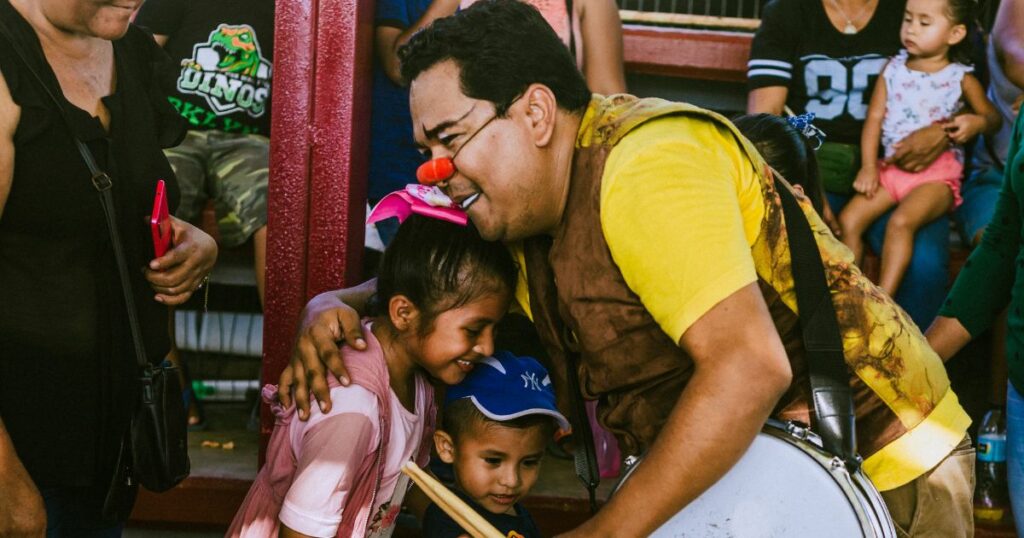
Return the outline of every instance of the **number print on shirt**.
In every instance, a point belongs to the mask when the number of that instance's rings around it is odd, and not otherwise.
[[[808,98],[806,110],[825,120],[837,118],[845,112],[857,120],[865,120],[870,98],[868,88],[873,78],[877,78],[888,59],[876,54],[869,55],[837,59],[820,55],[813,55],[800,58],[805,62],[804,77]]]

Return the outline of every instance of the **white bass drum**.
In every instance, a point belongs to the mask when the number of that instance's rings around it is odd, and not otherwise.
[[[718,482],[651,535],[657,538],[763,538],[768,537],[895,538],[897,534],[881,495],[861,470],[850,473],[840,459],[822,451],[819,437],[801,425],[770,420],[738,463]],[[616,490],[642,462],[640,458],[631,457]]]

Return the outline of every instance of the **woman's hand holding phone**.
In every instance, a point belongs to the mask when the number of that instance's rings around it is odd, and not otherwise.
[[[145,271],[146,278],[156,293],[155,300],[166,305],[179,305],[188,300],[212,269],[216,261],[218,250],[215,240],[200,229],[187,222],[171,216],[169,220],[173,246],[164,254],[153,259]]]
[[[170,218],[166,193],[165,181],[161,179],[157,183],[152,212],[150,216],[150,224],[154,248],[154,257],[159,258],[165,254],[172,241],[172,230],[170,224]]]

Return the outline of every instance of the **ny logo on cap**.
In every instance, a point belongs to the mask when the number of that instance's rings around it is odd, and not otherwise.
[[[535,391],[541,391],[542,389],[535,373],[533,372],[528,372],[526,373],[522,373],[521,377],[524,383],[524,388],[528,388]]]

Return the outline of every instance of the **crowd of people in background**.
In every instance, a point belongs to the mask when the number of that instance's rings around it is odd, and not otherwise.
[[[939,530],[970,537],[973,466],[967,422],[942,365],[974,338],[993,333],[993,360],[1008,363],[1007,394],[993,393],[992,403],[1007,406],[1009,488],[1019,533],[1024,534],[1024,178],[1024,0],[1001,0],[988,22],[974,0],[769,0],[747,62],[747,113],[727,119],[692,106],[628,96],[619,7],[611,0],[380,0],[375,6],[368,205],[417,182],[416,170],[428,160],[447,159],[452,172],[424,191],[448,197],[440,219],[420,215],[376,225],[384,251],[375,282],[314,297],[304,314],[292,363],[264,396],[278,418],[266,462],[228,533],[233,536],[388,535],[403,505],[424,519],[428,536],[458,536],[462,530],[401,477],[404,462],[442,461],[459,496],[503,531],[540,536],[521,503],[538,477],[546,447],[555,435],[569,442],[563,321],[580,337],[584,396],[599,402],[597,416],[627,454],[649,451],[653,461],[590,521],[566,537],[615,528],[622,536],[649,532],[732,465],[768,415],[811,421],[802,385],[808,378],[791,296],[793,276],[777,272],[787,232],[767,225],[781,215],[776,191],[792,186],[815,232],[837,307],[857,315],[840,316],[853,387],[859,389],[858,426],[865,471],[881,492],[897,527],[911,537]],[[135,484],[112,484],[137,398],[134,346],[177,363],[172,312],[202,286],[222,248],[251,247],[260,302],[265,289],[274,13],[273,0],[98,2],[83,0],[0,1],[0,536],[120,536],[128,512],[110,507],[111,490],[134,496]],[[120,238],[135,274],[119,280],[103,210],[94,203],[92,175],[78,140],[113,181]],[[537,324],[538,361],[496,349],[496,329],[509,308]],[[146,226],[156,181],[167,177],[174,240],[168,253],[154,257]],[[850,357],[878,352],[884,340],[901,364],[874,364],[892,394]],[[950,290],[951,228],[972,251]],[[122,285],[130,288],[144,332],[133,346]],[[877,294],[858,268],[870,251],[879,258]],[[204,418],[185,378],[189,425],[200,426]],[[210,203],[218,225],[213,238],[197,226]],[[663,488],[674,487],[663,499],[640,503],[642,488]],[[438,418],[431,382],[449,386]],[[687,420],[729,425],[729,436]],[[737,375],[757,369],[757,382],[736,383]],[[606,324],[640,339],[608,337]],[[39,379],[60,389],[39,398]],[[717,248],[714,261],[687,253]],[[681,217],[705,225],[679,228]]]

